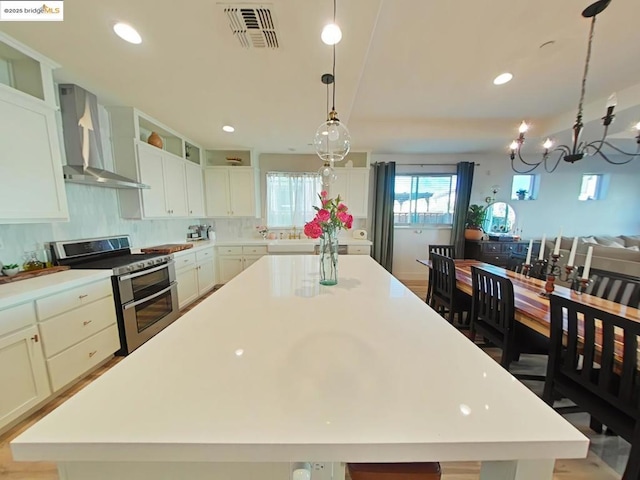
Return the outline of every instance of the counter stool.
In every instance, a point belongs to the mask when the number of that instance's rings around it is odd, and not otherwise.
[[[441,479],[441,471],[439,462],[420,462],[416,463],[348,463],[347,468],[351,480],[437,480]]]

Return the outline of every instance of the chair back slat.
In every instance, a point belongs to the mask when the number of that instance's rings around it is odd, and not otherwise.
[[[595,318],[589,312],[584,314],[582,319],[583,323],[583,345],[582,349],[583,359],[582,376],[584,380],[588,381],[592,378],[594,364],[596,344],[595,343]]]
[[[451,258],[455,258],[455,245],[429,245],[429,259],[432,260],[432,254],[435,253],[447,257]]]
[[[431,280],[433,283],[432,295],[441,299],[447,302],[451,302],[453,297],[456,286],[455,265],[453,259],[436,253],[431,253],[432,269]]]
[[[599,387],[606,391],[610,391],[612,382],[614,378],[613,372],[614,368],[615,352],[614,348],[615,338],[615,328],[613,324],[607,322],[601,323],[602,335],[602,350],[600,356],[601,371],[599,378]]]
[[[551,347],[545,389],[545,400],[553,398],[552,392],[556,391],[566,396],[630,442],[636,423],[640,421],[640,369],[638,363],[638,348],[640,333],[640,323],[625,318],[567,298],[552,295],[550,300],[551,326]]]
[[[472,301],[472,321],[478,326],[483,326],[491,328],[501,335],[506,336],[513,330],[514,314],[514,303],[513,284],[508,278],[493,274],[472,265],[472,288],[473,292]]]
[[[632,333],[631,331],[625,330],[624,335],[623,364],[619,397],[622,402],[627,403],[631,402],[636,385],[634,383],[638,370],[637,355],[638,357],[638,339],[637,334]]]

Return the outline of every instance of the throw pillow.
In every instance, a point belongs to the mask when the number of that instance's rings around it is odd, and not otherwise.
[[[590,237],[582,237],[581,239],[582,243],[595,244],[597,245],[598,243],[594,237],[592,236]]]
[[[627,250],[636,251],[640,251],[640,247],[638,246],[632,246],[630,247],[626,247]]]

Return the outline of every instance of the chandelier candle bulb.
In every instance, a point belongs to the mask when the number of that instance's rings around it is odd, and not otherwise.
[[[568,261],[567,267],[572,267],[574,266],[576,251],[577,249],[578,237],[574,237]]]
[[[589,245],[588,249],[584,267],[583,272],[582,279],[587,280],[589,279],[589,276],[592,259],[593,251],[593,247]]]
[[[519,133],[522,134],[526,133],[528,131],[529,127],[526,123],[527,122],[523,121],[522,122],[519,128]]]
[[[531,239],[528,247],[527,254],[525,262],[525,265],[530,265],[531,263],[531,255],[533,247],[533,240]]]
[[[546,239],[546,234],[543,234],[541,242],[541,245],[539,253],[538,260],[543,260],[544,258],[544,250]]]
[[[553,255],[559,255],[560,245],[562,234],[562,227],[556,239],[555,246],[554,245]]]

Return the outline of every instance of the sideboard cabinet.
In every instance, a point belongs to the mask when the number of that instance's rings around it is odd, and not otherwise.
[[[526,255],[529,243],[529,241],[474,241],[466,240],[464,256],[467,259],[473,259],[498,266],[506,267],[508,258],[511,254]],[[532,255],[536,259],[540,248],[540,241],[533,243],[533,250]]]

